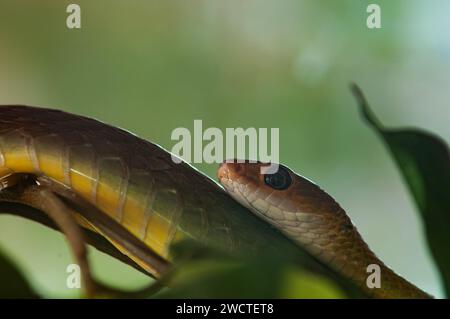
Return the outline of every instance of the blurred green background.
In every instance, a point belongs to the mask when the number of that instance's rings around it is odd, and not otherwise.
[[[374,110],[386,125],[420,127],[436,133],[450,142],[450,90],[450,21],[447,14],[450,10],[450,2],[443,0],[420,0],[376,1],[382,8],[382,29],[369,30],[366,26],[366,6],[375,1],[319,1],[315,0],[251,1],[182,1],[76,1],[81,7],[82,29],[69,30],[66,25],[68,1],[0,1],[0,103],[47,106],[93,117],[128,130],[170,149],[174,144],[169,137],[175,127],[193,128],[193,119],[202,119],[204,127],[280,127],[280,161],[322,186],[345,208],[370,246],[385,263],[417,285],[437,297],[443,296],[437,273],[427,248],[416,209],[393,161],[381,142],[360,118],[348,85],[353,80],[362,87]],[[80,292],[66,289],[66,265],[72,261],[62,235],[29,221],[8,216],[0,216],[0,249],[13,259],[40,293],[49,297],[74,297]],[[140,287],[149,282],[148,278],[110,258],[91,250],[96,276],[114,285],[130,288]],[[214,178],[217,165],[203,164],[196,167]]]

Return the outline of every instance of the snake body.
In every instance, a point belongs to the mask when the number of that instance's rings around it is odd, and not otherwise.
[[[170,245],[183,239],[192,238],[216,247],[246,253],[259,250],[294,249],[295,245],[276,230],[281,231],[323,262],[360,285],[367,295],[380,298],[428,298],[428,295],[387,268],[368,248],[343,210],[331,197],[315,185],[290,171],[294,184],[287,190],[273,191],[261,183],[261,174],[257,174],[258,164],[222,165],[219,170],[219,179],[234,200],[218,185],[186,163],[175,164],[167,151],[128,132],[92,119],[56,110],[17,105],[13,106],[0,106],[0,182],[17,173],[23,173],[46,177],[73,192],[118,222],[162,257],[170,260]],[[381,268],[381,288],[369,289],[365,284],[367,276],[366,268],[368,264],[378,264]],[[95,230],[95,226],[80,218],[80,225]],[[146,264],[145,269],[157,277],[157,272]],[[125,254],[130,254],[117,243],[113,243]],[[252,214],[238,202],[257,214]]]
[[[430,296],[398,275],[390,269],[372,252],[364,241],[346,213],[332,197],[315,184],[290,170],[286,167],[280,165],[280,172],[274,174],[276,185],[267,184],[267,175],[261,174],[266,164],[234,161],[230,163],[223,163],[219,169],[218,174],[219,179],[231,196],[262,218],[279,229],[319,259],[347,277],[360,284],[363,289],[379,298],[429,298]],[[366,281],[374,264],[380,271],[380,287],[371,289]]]
[[[175,164],[167,151],[126,131],[92,119],[57,110],[17,105],[0,106],[0,191],[14,174],[23,173],[46,177],[71,191],[115,220],[164,259],[171,260],[170,247],[183,239],[194,239],[218,249],[245,254],[255,254],[259,251],[281,247],[295,251],[295,245],[228,196],[219,185],[186,163]],[[155,277],[161,275],[149,265],[145,265],[130,252],[114,242],[118,248]],[[80,218],[82,226],[97,231],[95,226]]]

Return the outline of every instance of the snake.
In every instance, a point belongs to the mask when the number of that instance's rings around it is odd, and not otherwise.
[[[276,173],[261,174],[264,163],[245,161],[223,162],[217,172],[220,185],[184,161],[174,162],[170,153],[158,145],[143,139],[129,132],[94,119],[54,109],[20,105],[0,105],[0,195],[14,183],[14,176],[21,174],[44,177],[54,185],[55,192],[62,189],[75,195],[78,202],[84,202],[96,208],[120,225],[164,260],[171,260],[171,246],[186,239],[194,239],[209,246],[246,255],[262,251],[269,251],[279,255],[294,251],[299,254],[304,252],[340,275],[352,281],[368,296],[376,298],[431,298],[428,294],[388,268],[369,248],[346,213],[332,197],[314,183],[280,164]],[[155,277],[162,275],[157,268],[145,263],[128,248],[104,233],[91,221],[77,213],[77,221],[82,227],[105,236],[114,246]],[[367,283],[369,265],[376,265],[380,268],[381,287],[369,288]],[[9,200],[0,196],[0,202]]]

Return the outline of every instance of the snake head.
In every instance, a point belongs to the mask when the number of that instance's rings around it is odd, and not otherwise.
[[[268,164],[257,162],[242,161],[238,162],[226,161],[220,165],[218,172],[218,178],[230,196],[295,241],[299,243],[315,256],[320,256],[322,261],[327,262],[335,258],[337,250],[341,250],[343,256],[348,256],[342,250],[354,246],[364,245],[345,212],[333,198],[311,181],[297,174],[287,167],[280,164],[278,171],[272,174],[261,174],[261,167]]]
[[[342,210],[332,197],[311,181],[297,174],[284,165],[278,164],[278,170],[272,174],[260,173],[270,164],[258,162],[231,160],[227,160],[221,164],[218,170],[218,179],[230,196],[249,209],[278,227],[299,227],[303,223],[315,221],[324,221],[328,217],[336,217],[336,213]]]

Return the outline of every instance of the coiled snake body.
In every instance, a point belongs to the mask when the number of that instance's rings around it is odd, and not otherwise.
[[[281,166],[281,180],[278,172],[273,178],[259,174],[260,164],[238,163],[221,165],[218,173],[220,181],[231,196],[256,214],[252,214],[225,193],[217,184],[185,163],[177,164],[172,161],[170,154],[158,146],[122,130],[91,119],[55,110],[16,105],[18,106],[0,106],[0,196],[0,201],[9,201],[1,192],[10,186],[16,174],[29,174],[46,178],[52,183],[77,196],[77,201],[85,201],[113,219],[153,250],[163,259],[170,259],[170,246],[181,239],[193,238],[217,247],[244,252],[266,249],[293,249],[294,244],[271,227],[269,222],[310,253],[338,272],[353,280],[369,295],[380,298],[428,298],[428,295],[386,267],[368,248],[343,210],[330,196],[314,184]],[[366,270],[369,263],[381,266],[381,288],[368,289],[365,284],[368,274]],[[155,276],[160,275],[158,269],[142,262],[132,251],[104,234],[117,248]],[[102,233],[96,226],[81,216],[77,216],[77,220],[83,227]],[[288,187],[279,187],[286,179],[291,182]]]

